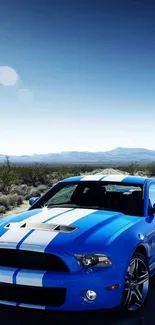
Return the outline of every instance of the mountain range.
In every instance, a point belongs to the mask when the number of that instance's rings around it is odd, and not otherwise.
[[[102,164],[113,164],[117,163],[118,164],[123,163],[125,164],[134,161],[141,163],[146,163],[155,162],[155,150],[151,150],[142,148],[127,148],[117,147],[117,148],[109,151],[91,152],[73,151],[56,153],[40,154],[27,155],[17,156],[9,156],[11,163],[18,164],[31,164],[35,163],[50,164]],[[5,155],[0,154],[0,164],[4,163],[5,159]]]

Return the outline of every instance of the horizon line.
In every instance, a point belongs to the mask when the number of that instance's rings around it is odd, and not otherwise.
[[[29,156],[28,157],[32,156],[41,155],[59,154],[68,153],[100,153],[112,151],[119,149],[130,149],[137,150],[139,149],[144,150],[155,151],[155,149],[150,149],[143,147],[123,147],[117,146],[119,147],[114,147],[113,149],[103,150],[92,151],[84,150],[67,150],[50,152],[42,153],[43,152],[38,153],[22,154],[8,154],[10,153],[3,154],[5,153],[0,154],[0,156],[6,157],[6,156],[10,157],[14,156],[19,157]]]

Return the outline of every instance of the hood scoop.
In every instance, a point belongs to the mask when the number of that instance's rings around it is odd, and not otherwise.
[[[14,222],[6,225],[5,228],[12,230],[15,229],[17,230],[21,228],[25,228],[33,230],[53,231],[55,231],[65,233],[69,233],[73,232],[78,229],[77,227],[73,227],[64,225],[44,223],[28,223]]]

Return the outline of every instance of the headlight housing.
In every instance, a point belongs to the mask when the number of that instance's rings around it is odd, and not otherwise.
[[[84,267],[102,267],[108,267],[112,265],[112,263],[110,259],[105,255],[101,254],[93,254],[87,255],[88,254],[84,255],[74,255],[79,264],[83,266]]]

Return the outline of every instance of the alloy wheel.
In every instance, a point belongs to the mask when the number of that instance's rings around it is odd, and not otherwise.
[[[141,258],[137,256],[138,257],[134,256],[131,260],[129,265],[128,268],[125,281],[125,285],[124,289],[123,300],[124,307],[130,311],[135,311],[137,310],[143,305],[148,294],[149,288],[149,271],[146,262]]]

